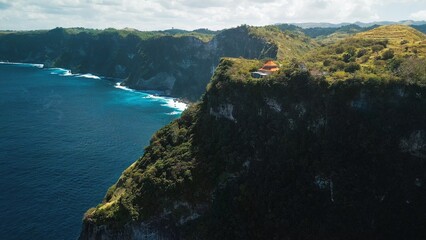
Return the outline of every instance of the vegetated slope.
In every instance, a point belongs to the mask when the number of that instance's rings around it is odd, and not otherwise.
[[[356,35],[326,46],[318,48],[307,54],[304,61],[312,71],[313,74],[325,76],[328,80],[332,81],[342,79],[346,79],[355,77],[363,79],[384,79],[387,81],[400,77],[407,78],[410,71],[404,71],[399,67],[412,64],[416,65],[421,65],[425,62],[426,50],[426,38],[424,34],[408,26],[396,25],[378,27],[369,31],[356,34]]]
[[[382,26],[378,27],[366,32],[359,33],[355,36],[358,38],[367,39],[386,39],[391,42],[398,43],[403,40],[407,40],[412,42],[416,42],[425,40],[425,35],[411,27],[403,25],[389,25],[387,26]]]
[[[289,61],[294,58],[299,59],[307,52],[318,46],[316,42],[301,32],[293,29],[289,30],[287,29],[283,29],[278,26],[266,26],[264,27],[250,27],[250,33],[259,36],[267,41],[275,44],[278,48],[277,59],[280,60]]]
[[[401,80],[391,82],[354,79],[332,82],[310,76],[308,72],[296,65],[282,68],[281,72],[262,79],[251,79],[249,71],[260,67],[262,62],[237,59],[222,59],[202,100],[185,111],[181,118],[169,124],[154,135],[143,156],[125,171],[116,184],[109,189],[103,202],[86,213],[80,239],[351,239],[422,239],[426,237],[426,204],[426,141],[425,86]]]
[[[142,32],[132,29],[114,30],[116,29],[97,30],[77,28],[67,29],[59,28],[48,31],[35,31],[0,34],[0,60],[15,62],[28,62],[43,63],[48,67],[59,67],[68,68],[77,73],[92,73],[108,77],[125,79],[124,84],[135,89],[150,90],[160,90],[172,95],[193,100],[198,99],[203,92],[211,76],[221,57],[225,56],[263,59],[268,58],[274,59],[278,58],[289,59],[299,56],[310,49],[310,42],[305,39],[300,39],[296,36],[289,36],[280,32],[276,35],[274,29],[240,26],[240,27],[224,30],[218,33],[205,30],[198,30],[191,32],[179,30],[155,32]]]

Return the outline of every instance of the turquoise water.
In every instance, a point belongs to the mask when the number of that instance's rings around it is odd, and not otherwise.
[[[184,105],[174,103],[172,99],[156,97],[146,93],[117,88],[116,83],[90,75],[72,75],[69,71],[62,69],[43,69],[36,65],[22,65],[0,64],[0,239],[76,239],[80,232],[82,215],[87,209],[100,203],[109,186],[115,183],[122,171],[138,158],[154,132],[180,115]]]

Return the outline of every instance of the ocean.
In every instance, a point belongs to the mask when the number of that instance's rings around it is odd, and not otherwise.
[[[65,69],[46,69],[36,64],[0,64],[0,239],[77,239],[80,231],[83,215],[85,211],[101,202],[108,188],[117,181],[122,172],[143,154],[143,148],[147,146],[153,133],[180,115],[186,105],[169,98],[159,97],[151,94],[132,90],[118,86],[116,82],[98,77],[90,74],[76,75]]]

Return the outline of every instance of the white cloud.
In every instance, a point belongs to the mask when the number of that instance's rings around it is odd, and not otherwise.
[[[414,20],[426,20],[426,10],[422,10],[411,14],[410,17]]]
[[[241,24],[262,25],[285,22],[347,22],[385,20],[380,18],[379,10],[395,11],[393,15],[398,16],[399,12],[393,9],[399,9],[391,6],[402,2],[407,5],[413,4],[423,5],[426,10],[426,4],[424,0],[390,0],[386,1],[380,0],[203,0],[110,0],[18,0],[14,1],[0,0],[0,29],[29,29],[52,28],[58,26],[66,27],[77,26],[96,28],[103,28],[112,27],[119,28],[130,27],[144,30],[165,29],[173,27],[177,28],[190,29],[205,27],[213,29],[219,29],[237,26]],[[409,16],[399,16],[400,20],[409,18],[424,19],[424,12],[420,11]]]

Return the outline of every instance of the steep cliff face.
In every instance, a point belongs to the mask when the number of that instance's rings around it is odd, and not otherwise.
[[[225,56],[263,59],[264,58],[277,58],[277,44],[251,32],[250,27],[244,26],[232,29],[224,30],[209,41],[204,41],[197,37],[191,36],[168,36],[159,34],[110,30],[101,31],[78,29],[78,30],[58,28],[50,31],[12,33],[0,35],[0,60],[15,62],[28,62],[43,63],[48,67],[59,67],[68,68],[77,73],[92,73],[108,77],[125,79],[123,84],[136,89],[149,90],[160,90],[172,95],[195,100],[203,93],[210,78],[221,57]]]
[[[250,28],[242,26],[238,28],[226,30],[217,35],[210,42],[205,42],[193,37],[183,37],[179,38],[171,37],[165,37],[158,39],[151,39],[141,48],[145,55],[140,63],[142,67],[132,73],[128,79],[123,83],[128,86],[138,89],[152,89],[165,90],[174,95],[188,97],[194,100],[198,98],[204,91],[207,84],[212,75],[214,70],[222,56],[252,58],[271,58],[275,59],[277,55],[277,46],[258,36],[250,34]]]
[[[260,62],[237,59],[223,59],[220,64],[202,100],[185,111],[181,118],[169,124],[154,135],[143,156],[125,171],[115,185],[111,187],[100,205],[87,211],[80,239],[347,239],[424,239],[426,219],[426,141],[425,86],[400,82],[350,80],[333,82],[313,78],[305,71],[295,68],[282,69],[281,73],[264,79],[252,79],[248,71],[259,66]]]

